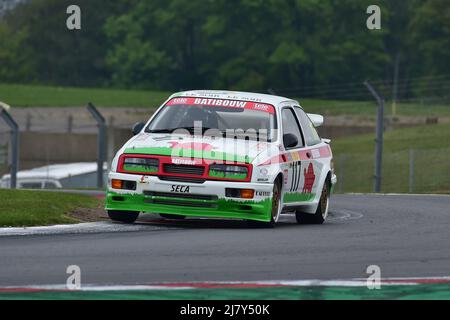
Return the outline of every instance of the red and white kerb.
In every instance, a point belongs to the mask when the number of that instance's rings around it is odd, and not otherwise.
[[[275,110],[273,106],[269,104],[254,102],[224,99],[200,98],[189,98],[174,98],[169,101],[165,106],[188,105],[208,106],[219,107],[234,108],[254,110],[274,114]]]

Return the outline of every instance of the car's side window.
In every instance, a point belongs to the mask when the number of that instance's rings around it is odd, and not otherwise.
[[[57,189],[57,185],[53,182],[46,181],[44,184],[44,189]]]
[[[296,148],[303,147],[304,145],[303,139],[299,125],[299,124],[295,115],[292,109],[290,108],[284,108],[282,111],[283,134],[283,135],[288,134],[293,134],[296,138],[297,136],[298,141],[297,145],[290,148]]]
[[[317,131],[312,122],[304,111],[299,107],[294,108],[298,118],[300,121],[304,136],[307,145],[310,146],[318,144],[322,141]]]
[[[19,183],[20,187],[20,188],[27,189],[41,189],[42,187],[42,183],[40,182],[21,182],[23,183]]]

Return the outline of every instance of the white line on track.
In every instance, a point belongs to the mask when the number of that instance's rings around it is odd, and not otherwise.
[[[62,225],[35,227],[26,227],[0,228],[0,237],[5,236],[24,236],[47,235],[70,234],[108,233],[147,231],[158,231],[172,229],[178,229],[183,228],[183,225],[178,225],[170,221],[159,221],[145,220],[145,219],[134,224],[127,224],[115,223],[108,221],[75,224],[71,225]],[[357,212],[343,209],[333,210],[330,214],[328,221],[345,221],[359,219],[363,217],[363,214]],[[284,215],[281,220],[282,222],[289,223],[295,223],[291,216],[287,215]],[[204,222],[209,220],[208,219],[196,219]]]
[[[328,218],[327,221],[354,220],[359,219],[363,217],[363,214],[354,211],[342,209],[338,209],[340,210],[333,210]]]
[[[183,290],[203,288],[227,288],[262,287],[274,287],[278,286],[285,287],[305,287],[322,286],[333,287],[337,286],[342,287],[363,287],[367,286],[366,279],[358,278],[346,280],[285,280],[263,281],[231,281],[227,282],[217,281],[178,283],[163,283],[143,285],[85,285],[75,291],[131,291],[164,290]],[[450,276],[446,277],[435,277],[385,278],[381,279],[381,284],[385,286],[409,286],[423,284],[450,284]],[[0,287],[0,292],[13,291],[39,290],[48,291],[69,291],[65,285],[44,285],[42,286],[6,287]]]
[[[150,224],[139,224],[139,223],[130,225],[111,222],[107,221],[99,222],[85,223],[70,225],[61,225],[37,227],[11,228],[0,228],[0,237],[5,236],[21,236],[44,235],[71,234],[100,233],[117,232],[149,231],[164,230],[167,228]]]

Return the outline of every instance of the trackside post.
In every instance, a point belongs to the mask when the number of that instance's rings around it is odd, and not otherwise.
[[[413,193],[414,187],[414,151],[415,150],[411,149],[409,151],[409,189],[409,193]]]
[[[375,98],[378,104],[377,111],[376,137],[375,164],[375,175],[374,192],[377,193],[381,192],[382,168],[383,147],[384,123],[384,100],[382,96],[378,93],[368,81],[365,81],[364,84]]]
[[[97,188],[103,188],[104,186],[103,176],[104,176],[103,168],[105,160],[105,152],[106,130],[106,123],[105,119],[98,110],[93,104],[89,102],[87,108],[97,123],[98,129],[98,147],[97,170]]]
[[[11,150],[10,181],[10,188],[14,190],[17,186],[17,176],[19,156],[19,127],[18,125],[9,113],[5,108],[0,106],[0,116],[6,123],[10,127],[11,131]]]

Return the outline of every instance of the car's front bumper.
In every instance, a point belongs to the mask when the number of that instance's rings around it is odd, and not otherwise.
[[[267,222],[271,219],[272,197],[273,185],[264,183],[248,183],[224,181],[206,181],[202,184],[181,182],[164,181],[155,176],[145,176],[116,173],[110,173],[106,201],[106,210],[147,212],[152,213],[175,214],[187,216],[241,219],[263,221]],[[255,189],[255,197],[251,200],[227,197],[225,188],[246,189]],[[111,189],[110,179],[117,179],[136,182],[136,190]],[[189,187],[189,192],[174,192],[177,186]]]

